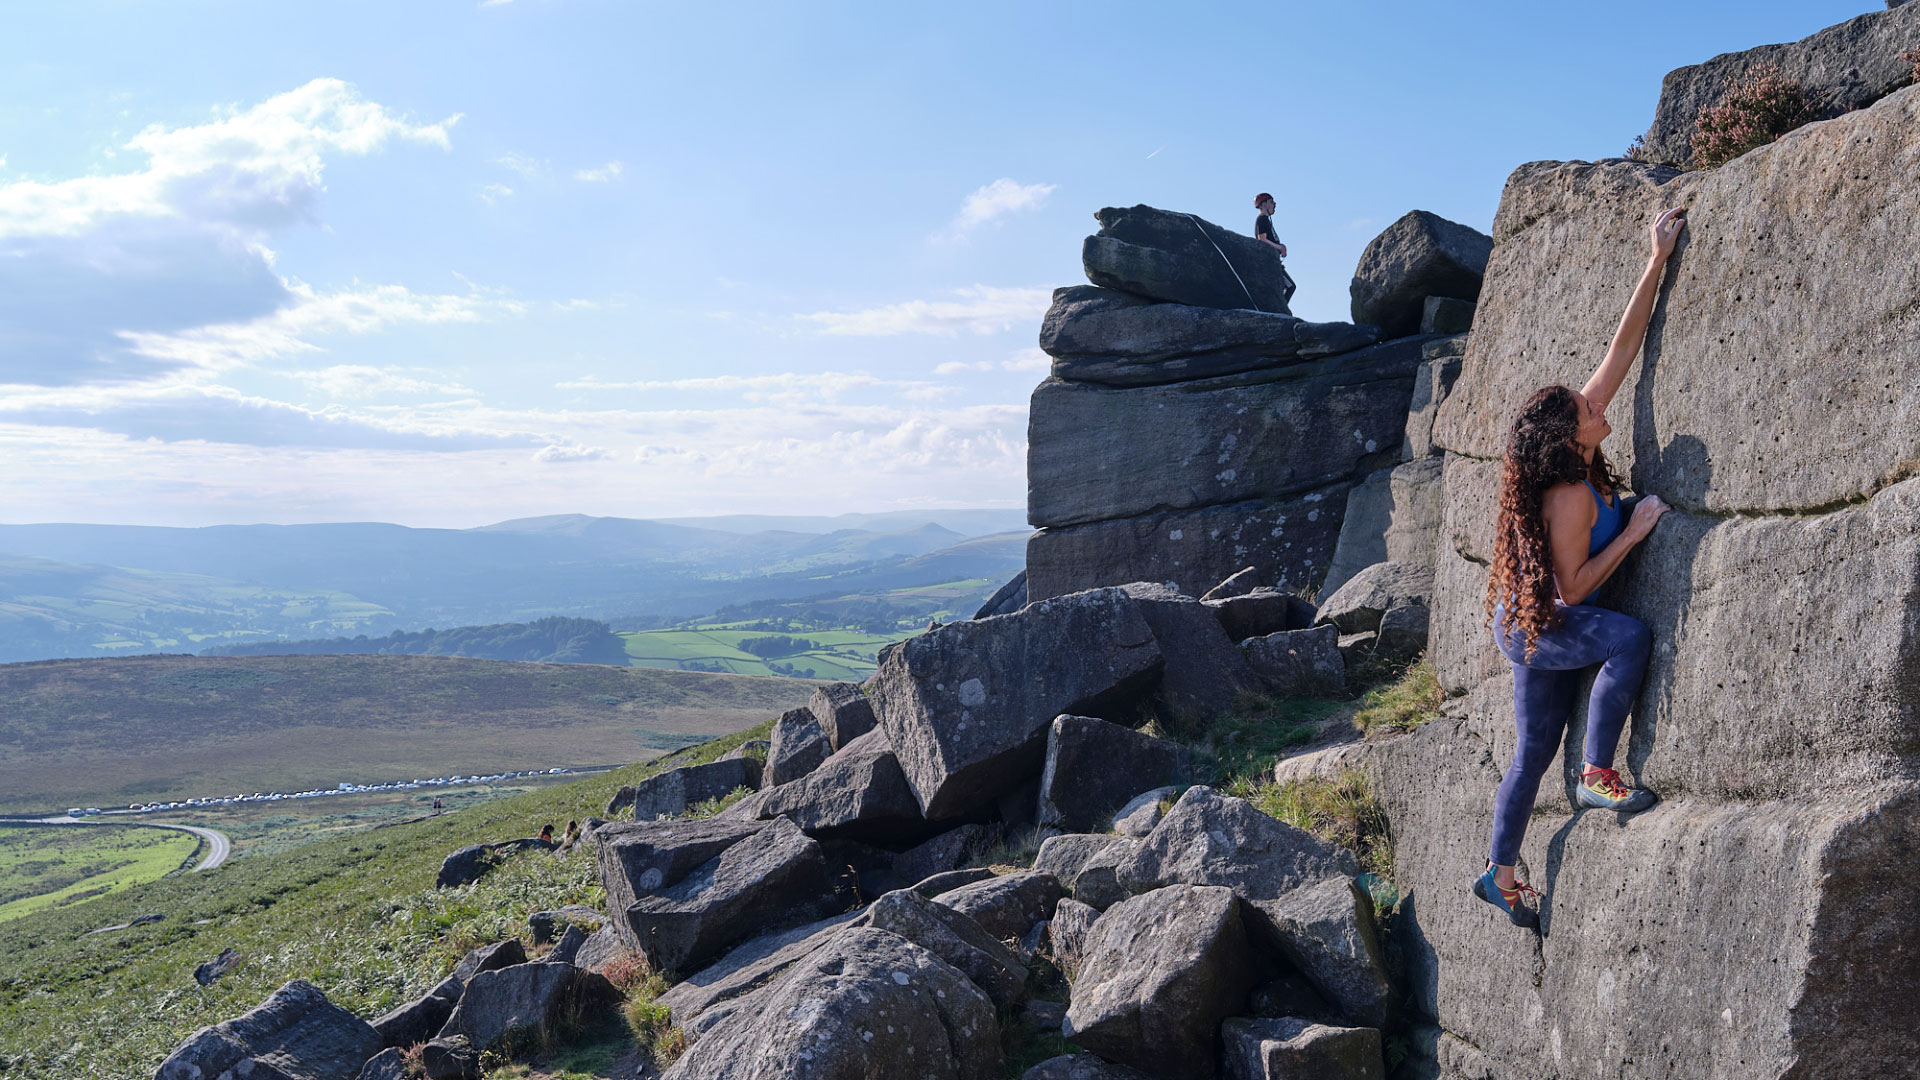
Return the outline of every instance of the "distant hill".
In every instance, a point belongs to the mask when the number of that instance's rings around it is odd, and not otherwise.
[[[0,661],[207,648],[251,640],[308,640],[529,621],[551,616],[603,619],[635,616],[691,618],[731,604],[929,585],[977,577],[1005,580],[1024,565],[1018,541],[977,544],[982,538],[934,521],[882,522],[890,531],[866,529],[733,531],[657,521],[565,515],[455,531],[360,523],[284,526],[225,526],[196,529],[77,525],[0,525]],[[946,519],[965,526],[1012,512],[984,511]]]
[[[626,665],[625,643],[602,621],[551,616],[528,623],[514,623],[412,632],[396,631],[384,637],[370,638],[364,635],[318,640],[243,643],[204,649],[203,656],[322,655],[364,654],[449,656],[516,661]]]
[[[683,745],[691,738],[741,730],[805,703],[814,685],[804,680],[578,664],[521,663],[428,656],[343,655],[235,657],[149,656],[0,665],[0,812],[152,801],[210,794],[329,787],[342,780],[392,780],[450,773],[634,762]]]

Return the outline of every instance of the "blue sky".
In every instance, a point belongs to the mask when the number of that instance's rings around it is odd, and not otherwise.
[[[1151,202],[1251,231],[1253,192],[1273,191],[1304,318],[1345,319],[1348,277],[1367,240],[1414,207],[1487,229],[1506,173],[1525,160],[1615,157],[1648,122],[1665,71],[1728,50],[1796,38],[1881,5],[1838,3],[1208,5],[1197,12],[1136,4],[668,5],[562,0],[379,4],[65,2],[10,11],[0,87],[0,520],[180,524],[365,520],[458,527],[535,514],[815,513],[1023,503],[1026,398],[1045,370],[1033,342],[1050,288],[1080,282],[1078,250],[1099,206]]]

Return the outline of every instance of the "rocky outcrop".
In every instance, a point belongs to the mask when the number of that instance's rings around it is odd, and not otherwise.
[[[1335,627],[1328,625],[1309,629],[1281,632],[1246,640],[1240,644],[1250,666],[1262,680],[1269,693],[1283,697],[1335,698],[1345,694],[1345,662],[1339,647],[1339,636]]]
[[[1288,314],[1283,265],[1277,250],[1249,236],[1221,228],[1193,215],[1140,205],[1129,208],[1104,208],[1094,215],[1102,228],[1083,243],[1082,259],[1087,278],[1096,285],[1154,300],[1213,308],[1252,308],[1261,312]]]
[[[1118,882],[1118,866],[1132,856],[1139,846],[1134,838],[1101,834],[1063,834],[1045,839],[1036,855],[1032,869],[1052,875],[1082,903],[1098,909],[1104,909],[1125,899],[1130,892]]]
[[[1051,528],[1263,498],[1301,495],[1342,483],[1398,456],[1423,338],[1408,338],[1321,360],[1226,377],[1120,389],[1050,378],[1034,392],[1029,423],[1028,516],[1034,526]],[[1194,596],[1212,586],[1223,574],[1197,588],[1182,588]]]
[[[1061,884],[1053,875],[1042,871],[1026,871],[997,876],[944,893],[938,898],[938,902],[970,918],[984,930],[998,939],[1020,939],[1037,923],[1049,919],[1062,894]]]
[[[163,1061],[155,1075],[156,1080],[205,1080],[223,1077],[270,1076],[301,1080],[354,1080],[366,1061],[382,1049],[380,1038],[369,1024],[333,1003],[316,987],[298,979],[283,985],[252,1011],[195,1033]]]
[[[1273,366],[1278,361],[1315,359],[1362,348],[1379,340],[1376,328],[1345,323],[1311,323],[1283,314],[1155,302],[1120,291],[1092,286],[1058,288],[1040,330],[1040,348],[1053,358],[1052,373],[1058,378],[1115,387],[1150,385],[1235,374]]]
[[[1027,576],[1024,567],[981,605],[974,617],[978,619],[1013,613],[1027,604]]]
[[[884,660],[867,688],[879,719],[928,820],[951,818],[985,804],[1039,770],[1049,723],[1061,713],[1097,713],[1102,703],[1140,690],[1160,669],[1163,658],[1138,604],[1118,589],[1104,589],[1037,602],[1010,616],[948,624],[905,641]]]
[[[827,919],[760,936],[729,951],[724,957],[675,984],[655,1000],[669,1009],[672,1022],[683,1029],[711,1009],[758,991],[794,965],[827,945],[842,928],[861,919],[865,913],[843,913]]]
[[[1386,1075],[1381,1031],[1371,1028],[1344,1028],[1311,1023],[1300,1019],[1256,1019],[1234,1018],[1223,1024],[1221,1033],[1224,1044],[1224,1073],[1228,1080],[1288,1080],[1311,1077],[1321,1080],[1383,1080]]]
[[[764,783],[770,787],[781,785],[804,776],[827,758],[835,749],[810,708],[801,708],[786,712],[775,722],[770,747],[764,769]]]
[[[1361,257],[1350,286],[1353,322],[1379,326],[1384,337],[1403,337],[1420,331],[1426,298],[1437,296],[1472,301],[1478,297],[1494,240],[1484,234],[1426,211],[1415,210],[1402,217],[1369,243]]]
[[[855,739],[874,729],[876,723],[872,707],[859,685],[851,683],[822,684],[809,701],[808,709],[834,749],[839,750]]]
[[[908,889],[887,893],[874,903],[866,916],[866,924],[898,935],[924,948],[962,972],[1002,1010],[1010,1011],[1027,998],[1028,968],[1021,964],[1009,949],[971,918],[945,903],[925,899]]]
[[[1081,833],[1107,824],[1118,809],[1142,791],[1188,780],[1190,769],[1190,752],[1182,745],[1092,718],[1062,715],[1051,724],[1041,781],[1038,823]],[[1221,642],[1238,657],[1238,650],[1220,634]],[[1189,601],[1205,620],[1212,620],[1197,604]]]
[[[570,1022],[590,1024],[612,1008],[618,996],[606,978],[563,963],[525,963],[479,973],[468,983],[439,1037],[464,1036],[472,1046],[483,1052],[502,1043],[548,1041]]]
[[[1063,1034],[1106,1059],[1179,1080],[1211,1080],[1214,1074],[1216,1032],[1222,1020],[1240,1010],[1255,980],[1252,958],[1235,894],[1227,888],[1174,885],[1132,898],[1107,911],[1092,927],[1084,944]]]
[[[834,893],[820,846],[783,817],[767,823],[721,821],[656,823],[652,825],[610,826],[600,830],[600,877],[624,943],[644,954],[653,971],[685,971],[704,963],[724,948],[772,928],[820,917],[832,906]]]
[[[1426,606],[1434,592],[1434,570],[1429,566],[1384,561],[1367,567],[1321,603],[1316,615],[1317,621],[1334,625],[1342,635],[1380,630],[1383,618],[1393,609],[1410,605]]]
[[[665,1074],[665,1080],[733,1080],[777,1076],[837,1078],[930,1076],[940,1080],[991,1080],[999,1075],[1001,1052],[993,1002],[962,973],[927,950],[885,930],[859,928],[845,931],[766,989],[749,1009],[737,1009],[702,1036]]]
[[[705,801],[723,798],[738,788],[756,789],[760,786],[762,765],[758,759],[743,756],[700,765],[681,767],[656,774],[636,784],[621,787],[607,804],[605,812],[610,816],[625,813],[635,820],[646,821],[683,814],[690,806]]]
[[[1907,255],[1910,187],[1891,182],[1920,160],[1920,89],[1905,89],[1864,110],[1804,127],[1712,171],[1688,173],[1628,162],[1532,164],[1511,175],[1495,225],[1496,246],[1460,379],[1440,409],[1434,440],[1447,451],[1445,519],[1436,553],[1431,654],[1448,700],[1443,720],[1361,754],[1391,821],[1400,887],[1413,898],[1393,934],[1408,962],[1415,1009],[1437,1022],[1441,1063],[1450,1073],[1498,1077],[1837,1076],[1920,1055],[1920,1012],[1898,991],[1920,949],[1920,900],[1873,884],[1876,873],[1920,859],[1920,717],[1913,691],[1920,656],[1920,520],[1920,380],[1920,270]],[[1510,675],[1484,626],[1483,598],[1504,428],[1522,400],[1543,384],[1584,380],[1608,342],[1619,305],[1592,303],[1632,280],[1654,211],[1687,205],[1690,224],[1655,313],[1644,356],[1611,407],[1607,452],[1635,489],[1676,506],[1616,574],[1600,601],[1643,620],[1656,644],[1618,763],[1665,801],[1626,821],[1569,808],[1575,753],[1543,787],[1520,857],[1545,896],[1541,938],[1516,933],[1463,891],[1461,858],[1486,844],[1488,801],[1514,747]],[[1567,745],[1578,747],[1586,720],[1577,705]],[[1537,973],[1516,988],[1511,970]]]
[[[1729,89],[1760,68],[1773,67],[1808,93],[1814,120],[1826,120],[1869,105],[1910,82],[1913,63],[1902,58],[1903,51],[1920,46],[1920,7],[1907,5],[1862,15],[1793,43],[1767,45],[1717,56],[1705,63],[1678,68],[1665,76],[1652,125],[1642,139],[1647,160],[1685,166],[1692,164],[1691,142],[1701,110],[1717,104]]]
[[[497,867],[506,856],[524,850],[552,851],[556,844],[536,838],[521,838],[502,842],[471,845],[454,851],[445,857],[436,878],[436,888],[454,888],[476,882]]]

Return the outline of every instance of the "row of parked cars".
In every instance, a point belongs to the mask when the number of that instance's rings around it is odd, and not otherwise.
[[[459,775],[364,785],[342,782],[333,789],[315,789],[292,793],[266,792],[218,797],[199,797],[175,802],[135,803],[128,806],[124,812],[137,813],[203,808],[239,804],[422,788],[500,782],[506,780],[544,775],[563,775],[569,773],[568,769],[557,767],[544,770],[509,771],[484,775]],[[100,808],[70,808],[66,813],[71,817],[82,817],[104,813]]]

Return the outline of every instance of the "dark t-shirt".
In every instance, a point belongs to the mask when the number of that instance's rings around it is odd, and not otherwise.
[[[1256,238],[1269,240],[1278,243],[1272,224],[1271,216],[1267,214],[1258,214],[1254,234]]]

